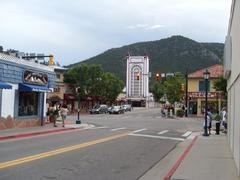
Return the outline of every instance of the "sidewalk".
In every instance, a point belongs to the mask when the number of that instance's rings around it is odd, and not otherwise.
[[[172,179],[181,179],[202,180],[206,179],[217,180],[240,180],[237,174],[237,170],[227,141],[227,136],[221,133],[220,135],[212,135],[208,137],[204,137],[201,135],[198,136],[198,138],[184,159],[171,178]]]
[[[200,132],[193,134],[190,138],[179,144],[165,157],[151,169],[139,179],[142,180],[181,180],[240,180],[240,178],[237,174],[237,169],[228,144],[227,140],[227,136],[224,134],[217,135],[213,134],[208,137],[203,137]]]
[[[69,131],[77,129],[82,129],[90,127],[94,126],[93,125],[87,124],[76,124],[72,121],[67,121],[64,128],[61,123],[62,122],[57,122],[58,127],[53,127],[53,124],[47,124],[43,126],[32,127],[24,128],[17,128],[2,130],[0,132],[0,141],[2,140],[13,139],[17,138],[34,136],[46,134],[48,134],[60,132]]]

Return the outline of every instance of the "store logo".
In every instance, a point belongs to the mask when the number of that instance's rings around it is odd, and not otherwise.
[[[47,85],[48,83],[48,78],[47,74],[35,72],[28,70],[27,70],[23,72],[23,81],[26,83],[40,85]]]

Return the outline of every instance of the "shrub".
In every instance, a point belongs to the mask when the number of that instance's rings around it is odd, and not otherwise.
[[[183,117],[184,115],[184,111],[181,109],[177,109],[176,114],[177,117]]]

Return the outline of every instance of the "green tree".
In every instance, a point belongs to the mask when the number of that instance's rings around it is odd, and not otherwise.
[[[83,64],[75,66],[67,71],[64,75],[64,82],[69,84],[69,85],[72,90],[72,92],[76,93],[77,96],[79,100],[80,101],[83,97],[88,96],[100,96],[108,102],[113,103],[116,99],[120,92],[122,92],[124,85],[123,81],[115,75],[111,73],[107,72],[107,73],[103,72],[103,71],[100,65],[96,65],[94,64],[92,65]],[[79,86],[79,90],[80,91],[76,92],[76,88],[78,88]]]
[[[221,92],[224,98],[226,99],[227,97],[227,80],[222,76],[220,76],[214,83],[214,89],[217,91]]]
[[[115,101],[117,97],[122,91],[124,87],[124,83],[123,82],[120,78],[113,74],[108,72],[105,73],[104,72],[101,78],[102,96],[104,96],[106,101],[111,104]]]
[[[150,92],[153,94],[155,102],[160,102],[160,100],[163,96],[164,94],[164,88],[163,84],[162,84],[157,81],[151,81],[150,84]]]
[[[64,75],[64,82],[69,84],[70,88],[71,88],[73,93],[76,93],[76,94],[80,100],[82,98],[85,96],[90,95],[100,95],[100,90],[99,92],[100,84],[100,80],[103,73],[103,71],[100,65],[90,65],[83,64],[75,66],[67,71]],[[77,88],[79,88],[79,90],[77,93],[76,89]]]
[[[164,90],[168,100],[172,105],[175,102],[180,102],[180,101],[183,97],[184,93],[181,89],[181,85],[184,81],[184,80],[181,74],[176,74],[175,76],[167,77],[166,81],[164,83]]]

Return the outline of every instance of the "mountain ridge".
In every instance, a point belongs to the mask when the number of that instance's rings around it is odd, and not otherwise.
[[[131,56],[135,56],[148,55],[150,62],[149,70],[153,75],[157,72],[185,72],[187,68],[189,72],[192,72],[212,65],[221,63],[223,56],[224,43],[213,43],[203,42],[205,43],[198,42],[180,35],[176,35],[170,37],[158,40],[152,41],[138,42],[120,47],[114,48],[109,49],[100,54],[80,62],[73,64],[69,65],[68,67],[74,66],[78,64],[101,64],[104,70],[119,75],[124,81],[126,74],[126,56],[129,52]]]

